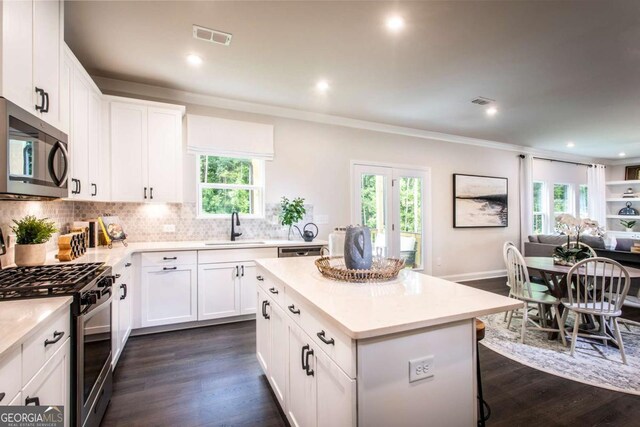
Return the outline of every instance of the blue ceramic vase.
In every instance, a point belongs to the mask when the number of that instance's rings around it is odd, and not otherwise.
[[[345,264],[348,269],[357,270],[367,270],[371,268],[372,262],[372,246],[370,229],[365,226],[350,226],[346,228],[344,252]]]

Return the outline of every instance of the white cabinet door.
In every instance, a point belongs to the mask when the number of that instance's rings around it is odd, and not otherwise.
[[[182,172],[182,115],[180,111],[168,109],[148,107],[148,174],[149,200],[161,202],[181,202]]]
[[[314,427],[316,423],[316,383],[315,372],[316,368],[313,353],[310,355],[306,354],[313,350],[313,342],[294,324],[290,322],[289,329],[289,381],[287,414],[290,421],[295,427]],[[308,360],[309,364],[308,369],[303,369],[302,363]]]
[[[112,102],[110,106],[111,165],[111,200],[116,201],[145,201],[145,194],[148,198],[147,169],[147,107],[142,105]]]
[[[71,91],[73,71],[73,61],[66,50],[64,50],[62,60],[60,74],[60,89],[59,87],[60,95],[59,94],[60,101],[60,129],[69,136],[71,128]]]
[[[210,264],[200,265],[198,269],[198,320],[205,320],[231,316],[239,313],[240,306],[239,295],[239,264],[219,263],[215,264]],[[255,292],[252,297],[255,301]]]
[[[270,316],[269,320],[270,328],[270,362],[268,377],[274,392],[282,408],[286,408],[286,380],[288,372],[289,358],[288,335],[288,318],[285,312],[276,304],[272,301],[270,305]],[[257,318],[262,317],[261,313],[257,313]]]
[[[111,334],[112,356],[112,369],[115,369],[117,362],[119,359],[121,351],[119,335],[119,320],[120,298],[120,291],[119,287],[120,279],[116,279],[112,291],[113,291],[113,295],[111,307]]]
[[[315,355],[315,372],[317,388],[317,427],[349,426],[355,426],[357,421],[356,400],[356,381],[345,375],[344,372],[321,351],[318,351]]]
[[[257,302],[261,309],[260,313],[256,317],[256,355],[259,363],[265,375],[269,376],[271,352],[270,346],[271,342],[270,333],[270,307],[266,305],[269,303],[269,298],[263,293],[261,289],[258,289],[256,293]]]
[[[257,287],[256,268],[255,263],[251,262],[245,262],[240,265],[241,269],[240,286],[240,314],[249,314],[256,313],[256,300],[255,296]]]
[[[88,199],[90,193],[89,170],[89,105],[90,89],[87,83],[79,73],[74,72],[72,79],[71,90],[72,98],[71,103],[72,109],[70,138],[71,160],[72,164],[69,185],[71,198]]]
[[[2,95],[6,98],[28,111],[34,113],[34,98],[35,90],[33,82],[33,3],[29,1],[4,1],[0,4],[2,11]]]
[[[33,4],[33,82],[34,86],[42,89],[48,94],[48,112],[41,114],[42,119],[58,128],[60,120],[59,76],[61,52],[61,42],[62,41],[60,11],[61,6],[59,1],[35,0]],[[40,96],[33,91],[34,106],[40,102]]]
[[[126,274],[122,279],[119,285],[119,302],[118,325],[119,346],[122,354],[132,329],[132,295],[133,285],[131,281],[134,275],[130,274]]]
[[[89,169],[88,178],[88,195],[91,200],[107,200],[107,186],[105,183],[104,171],[108,168],[103,167],[104,159],[107,158],[102,147],[100,136],[101,132],[101,103],[100,94],[91,90],[89,94],[88,105],[88,157],[87,161]]]
[[[39,405],[47,406],[65,405],[65,426],[69,426],[70,380],[70,339],[67,339],[65,343],[23,389],[22,393],[23,403],[33,405],[35,401]]]
[[[194,264],[168,267],[143,267],[141,278],[141,326],[146,327],[172,324],[197,320],[197,268]]]

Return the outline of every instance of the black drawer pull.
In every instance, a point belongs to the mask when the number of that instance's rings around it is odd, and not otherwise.
[[[294,314],[300,314],[300,310],[295,308],[295,305],[291,304],[293,305],[288,306],[289,311]]]
[[[121,276],[121,274],[117,274],[116,272],[115,277],[115,279],[119,279]]]
[[[163,267],[163,270],[177,270],[177,267],[175,266],[173,267]]]
[[[264,280],[263,276],[257,276],[256,278],[257,280],[263,282],[261,281],[265,281]]]
[[[277,294],[280,292],[274,287],[273,287],[269,289],[269,293],[270,292],[273,294]]]
[[[52,340],[48,340],[50,339],[45,340],[44,345],[46,347],[48,345],[54,344],[60,341],[64,335],[64,332],[62,332],[54,331],[53,335],[54,339]]]
[[[3,400],[6,395],[6,393],[2,392],[0,392],[0,403]]]
[[[302,347],[301,352],[301,358],[302,370],[307,370],[307,366],[305,363],[305,352],[311,347],[308,345],[306,345]]]
[[[38,397],[27,397],[25,400],[25,406],[27,406],[31,404],[33,404],[36,406],[40,406],[40,402]]]
[[[132,264],[128,262],[126,264],[125,262],[125,267],[130,267]]]
[[[175,256],[173,257],[163,257],[163,260],[177,260],[177,257]]]
[[[307,375],[310,376],[314,376],[314,370],[310,368],[309,361],[309,357],[314,354],[314,350],[311,349],[307,351],[305,358],[306,369],[305,370]]]
[[[324,343],[328,345],[335,345],[335,340],[332,338],[327,340],[325,336],[325,332],[323,329],[321,332],[317,333],[318,338]]]
[[[127,295],[127,284],[124,284],[124,283],[120,285],[120,288],[124,291],[123,295],[120,296],[120,300],[122,300],[126,299]]]
[[[268,301],[264,300],[262,304],[262,314],[265,319],[270,319],[270,316],[266,311],[267,306],[270,306],[270,304]]]

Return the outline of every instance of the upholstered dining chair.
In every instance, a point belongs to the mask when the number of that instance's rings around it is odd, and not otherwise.
[[[630,285],[629,273],[621,264],[608,258],[597,257],[583,260],[572,266],[567,275],[568,283],[574,283],[575,287],[562,302],[565,308],[561,323],[566,322],[569,311],[574,312],[575,316],[571,340],[571,355],[573,357],[578,336],[588,337],[594,339],[599,339],[605,342],[614,341],[619,347],[623,364],[626,364],[626,360],[623,343],[618,322],[623,304]],[[579,334],[580,314],[595,316],[600,319],[600,329],[599,334]],[[613,331],[609,331],[609,321],[613,327]]]
[[[561,303],[559,299],[548,293],[536,292],[532,288],[526,264],[524,259],[521,254],[515,246],[511,246],[506,251],[506,260],[507,264],[508,280],[511,286],[510,296],[524,302],[524,307],[522,311],[521,342],[524,343],[527,330],[534,330],[544,332],[559,332],[563,344],[566,345],[564,326],[563,322],[558,322],[558,328],[553,328],[546,325],[546,307],[552,308],[555,313],[557,319],[560,319],[558,307]],[[536,322],[533,317],[529,315],[529,304],[535,304],[544,308]],[[507,328],[509,328],[513,314],[514,313],[510,312]]]

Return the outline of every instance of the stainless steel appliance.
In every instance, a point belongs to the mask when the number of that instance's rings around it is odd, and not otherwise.
[[[48,124],[32,114],[3,98],[0,98],[0,199],[23,199],[38,200],[68,197],[68,176],[70,163],[67,148],[67,135]],[[74,180],[76,187],[81,185]]]
[[[289,257],[312,256],[321,256],[323,246],[301,246],[297,247],[278,247],[278,257]]]
[[[72,372],[72,391],[71,396],[72,408],[67,409],[72,416],[72,425],[83,427],[99,426],[111,397],[112,387],[111,354],[111,313],[113,276],[110,267],[106,267],[99,263],[87,263],[83,264],[60,264],[44,266],[11,268],[0,270],[0,301],[19,298],[33,298],[66,295],[74,296],[71,308]]]

